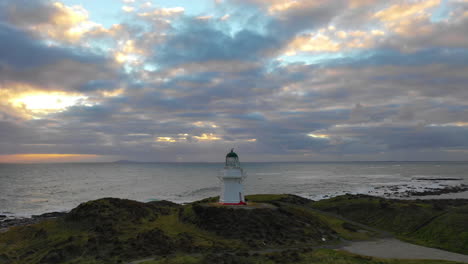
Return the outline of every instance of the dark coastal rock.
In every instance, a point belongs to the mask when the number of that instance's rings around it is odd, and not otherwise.
[[[11,228],[9,227],[17,226],[33,224],[38,222],[38,220],[37,219],[29,218],[13,218],[9,219],[6,219],[0,222],[0,229]]]
[[[32,218],[52,218],[61,217],[67,215],[67,213],[65,212],[48,212],[50,213],[46,213],[39,215],[32,215]]]
[[[379,194],[384,197],[390,198],[395,197],[405,198],[423,196],[438,195],[452,193],[456,193],[468,191],[468,186],[464,184],[455,185],[441,184],[431,178],[423,179],[434,182],[432,183],[437,183],[436,187],[423,187],[421,188],[413,186],[409,186],[406,184],[400,185],[382,186],[378,186],[374,188],[376,191],[370,191],[367,193],[372,193]],[[447,179],[454,180],[452,178],[443,178]]]
[[[33,215],[32,217],[28,218],[20,217],[22,218],[10,218],[4,219],[7,217],[0,217],[0,229],[6,229],[15,226],[20,226],[34,224],[48,219],[52,219],[65,216],[68,213],[62,212],[49,212],[51,213],[47,213],[39,215]]]
[[[442,189],[432,188],[427,188],[423,191],[407,191],[402,194],[406,197],[417,196],[421,196],[438,195],[452,193],[456,193],[468,191],[468,186],[463,184],[456,186],[450,186]]]
[[[414,178],[414,180],[425,181],[460,181],[463,179],[459,178],[426,178],[423,177],[419,178]]]

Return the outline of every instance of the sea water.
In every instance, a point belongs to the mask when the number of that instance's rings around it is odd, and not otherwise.
[[[55,211],[67,211],[86,201],[106,197],[116,197],[141,201],[168,200],[180,203],[188,202],[219,195],[219,181],[217,177],[224,166],[220,163],[75,163],[73,164],[0,164],[0,213],[12,216],[27,216]],[[407,191],[420,191],[468,184],[468,163],[464,162],[348,162],[344,163],[241,163],[248,176],[245,182],[245,194],[273,193],[290,193],[313,199],[320,199],[347,193],[359,193],[391,197]],[[444,195],[443,198],[459,197],[468,199],[468,191],[463,193]]]

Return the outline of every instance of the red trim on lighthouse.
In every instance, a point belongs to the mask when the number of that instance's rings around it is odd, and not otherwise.
[[[247,205],[247,203],[245,202],[240,202],[238,203],[221,203],[219,204],[226,205]]]

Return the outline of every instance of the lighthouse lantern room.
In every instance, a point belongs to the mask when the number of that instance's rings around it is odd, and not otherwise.
[[[232,149],[226,156],[225,166],[219,178],[221,182],[221,186],[220,203],[226,205],[246,205],[245,201],[243,187],[243,180],[247,177],[243,170],[240,166],[239,158],[237,154]]]

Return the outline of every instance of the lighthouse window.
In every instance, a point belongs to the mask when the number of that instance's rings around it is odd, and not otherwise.
[[[229,157],[226,160],[226,166],[228,166],[237,167],[239,162],[238,163],[238,159],[237,158]]]

